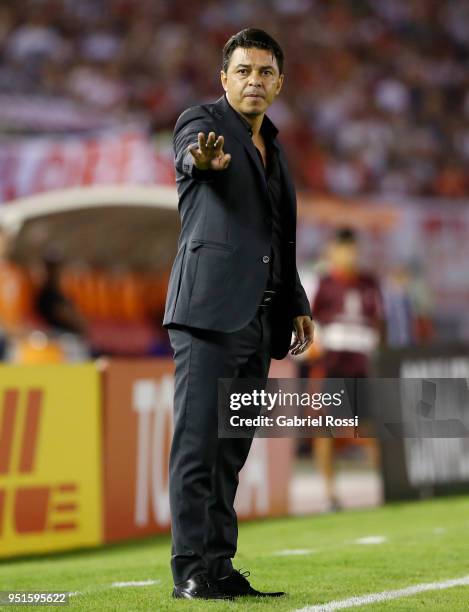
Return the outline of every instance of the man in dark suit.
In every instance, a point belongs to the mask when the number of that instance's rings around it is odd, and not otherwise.
[[[179,117],[174,130],[174,149],[181,229],[177,252],[170,278],[163,324],[168,328],[175,361],[174,432],[170,458],[170,498],[172,529],[172,550],[171,565],[175,585],[172,596],[182,598],[232,598],[239,595],[278,596],[284,592],[262,593],[252,588],[244,574],[234,569],[231,560],[237,552],[237,518],[233,508],[239,473],[247,458],[252,438],[217,438],[217,382],[219,378],[266,379],[271,358],[282,359],[289,353],[300,354],[314,341],[310,306],[296,271],[296,205],[295,192],[282,148],[276,137],[278,130],[264,113],[282,89],[283,77],[283,54],[277,42],[262,30],[246,29],[231,37],[224,47],[221,80],[225,93],[217,102],[189,108]]]

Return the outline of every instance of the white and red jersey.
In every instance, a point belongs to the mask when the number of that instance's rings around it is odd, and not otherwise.
[[[381,326],[384,317],[383,302],[378,282],[372,274],[365,272],[347,275],[332,272],[322,276],[319,281],[317,290],[312,303],[313,318],[319,325],[319,340],[325,352],[324,356],[326,375],[330,377],[354,377],[367,375],[370,354],[375,350],[379,343]]]

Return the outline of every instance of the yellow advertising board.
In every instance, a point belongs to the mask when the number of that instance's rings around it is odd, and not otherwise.
[[[97,545],[102,542],[101,419],[99,373],[93,364],[54,364],[48,365],[0,366],[0,557]]]

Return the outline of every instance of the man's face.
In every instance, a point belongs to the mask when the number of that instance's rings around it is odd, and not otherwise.
[[[230,103],[237,111],[246,116],[256,116],[264,113],[281,90],[284,76],[280,75],[276,59],[270,51],[263,49],[237,47],[232,54],[226,73],[221,70],[221,81]]]
[[[353,242],[333,242],[329,248],[329,260],[334,270],[349,272],[355,271],[358,267],[359,256],[358,245]]]

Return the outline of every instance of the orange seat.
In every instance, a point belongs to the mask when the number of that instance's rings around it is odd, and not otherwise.
[[[0,263],[0,321],[6,326],[14,326],[19,324],[27,318],[33,309],[33,297],[34,293],[32,284],[25,270],[13,263]]]

